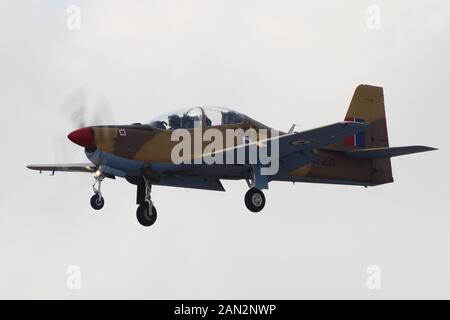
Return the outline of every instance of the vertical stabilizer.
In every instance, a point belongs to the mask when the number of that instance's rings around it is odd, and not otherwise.
[[[367,148],[374,148],[389,147],[388,133],[387,129],[384,99],[383,88],[369,85],[361,85],[356,88],[344,120],[350,121],[365,122],[371,125],[365,131],[346,138],[338,147],[342,150],[351,150]],[[370,174],[374,184],[393,182],[390,158],[371,159],[371,163]]]

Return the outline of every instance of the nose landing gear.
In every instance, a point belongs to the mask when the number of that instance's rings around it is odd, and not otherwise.
[[[101,210],[104,206],[105,202],[103,197],[101,195],[95,194],[91,197],[90,201],[91,207],[95,210]]]
[[[95,176],[95,182],[93,186],[94,194],[91,198],[90,201],[91,207],[95,210],[101,210],[104,206],[105,202],[101,192],[101,184],[104,178],[104,176],[96,173]],[[97,187],[95,186],[98,185]]]

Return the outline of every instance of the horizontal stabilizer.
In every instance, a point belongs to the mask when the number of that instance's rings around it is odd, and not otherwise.
[[[423,152],[436,150],[438,149],[430,147],[424,146],[407,146],[403,147],[387,147],[364,149],[359,149],[342,152],[347,156],[358,158],[376,159],[377,158],[387,158],[410,154]]]

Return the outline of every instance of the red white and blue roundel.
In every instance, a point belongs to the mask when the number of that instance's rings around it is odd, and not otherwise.
[[[344,143],[345,146],[350,146],[364,148],[366,143],[365,140],[365,132],[363,131],[352,135],[345,138]],[[352,117],[346,117],[345,120],[346,121],[361,122],[365,122],[364,119]]]

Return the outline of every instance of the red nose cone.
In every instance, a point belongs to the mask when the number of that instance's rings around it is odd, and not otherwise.
[[[72,132],[68,135],[68,139],[72,141],[74,143],[79,145],[83,147],[90,147],[94,146],[94,132],[92,128],[88,127],[89,128],[83,128],[76,130]]]

